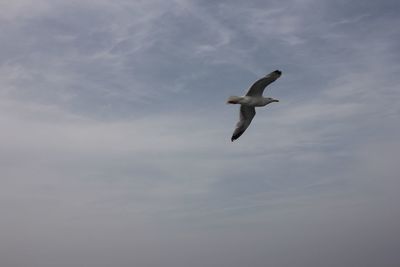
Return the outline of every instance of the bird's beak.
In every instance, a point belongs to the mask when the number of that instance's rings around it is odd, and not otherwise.
[[[275,99],[271,102],[279,102],[279,100]]]

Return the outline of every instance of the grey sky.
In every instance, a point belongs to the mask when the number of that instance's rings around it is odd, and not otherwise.
[[[172,0],[127,1],[5,0],[0,3],[0,265],[7,267],[133,266],[144,267],[202,267],[206,266],[231,267],[307,267],[311,266],[350,267],[398,266],[400,262],[399,153],[400,77],[400,5],[398,1],[349,1],[305,0],[279,1],[206,1]],[[240,139],[232,145],[230,137],[238,116],[238,107],[225,105],[227,96],[242,94],[258,78],[275,69],[283,70],[283,76],[268,88],[266,95],[279,99],[279,103],[259,110],[253,123]]]

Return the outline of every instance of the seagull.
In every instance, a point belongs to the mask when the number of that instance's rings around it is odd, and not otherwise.
[[[279,100],[268,97],[263,97],[262,95],[265,88],[280,77],[282,73],[280,70],[275,70],[262,78],[258,80],[252,85],[248,91],[245,96],[232,96],[227,99],[227,104],[240,104],[240,118],[238,122],[231,138],[232,142],[237,139],[243,134],[250,124],[256,113],[255,107],[260,107],[265,106],[273,102],[279,102]]]

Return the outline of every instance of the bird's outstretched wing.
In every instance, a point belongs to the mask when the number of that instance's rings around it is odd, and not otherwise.
[[[282,72],[278,70],[277,70],[268,74],[262,78],[256,81],[250,88],[246,94],[246,96],[262,96],[264,90],[266,86],[273,82],[281,76]]]
[[[237,139],[243,134],[250,124],[256,113],[255,108],[249,106],[241,105],[240,110],[240,119],[236,126],[236,127],[231,138],[232,142]]]

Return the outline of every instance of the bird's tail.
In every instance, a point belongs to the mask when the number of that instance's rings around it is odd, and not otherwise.
[[[227,101],[226,103],[229,104],[238,104],[240,99],[240,97],[236,96],[230,96]]]

